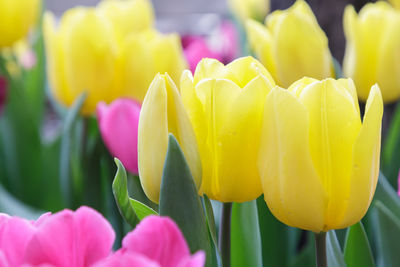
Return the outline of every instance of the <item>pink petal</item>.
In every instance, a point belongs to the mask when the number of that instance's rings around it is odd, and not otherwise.
[[[101,261],[95,265],[93,266],[96,267],[161,267],[158,263],[153,261],[149,259],[145,256],[137,253],[132,252],[126,253],[119,253],[117,252],[111,256]]]
[[[11,266],[17,266],[22,264],[28,242],[29,242],[35,231],[35,228],[31,222],[27,220],[21,218],[15,217],[10,217],[7,215],[2,214],[0,217],[0,251],[2,251],[3,262],[7,261]]]
[[[49,217],[40,223],[36,232],[27,246],[25,262],[33,265],[46,264],[54,265],[60,267],[81,267],[88,266],[108,256],[110,252],[114,239],[115,235],[111,226],[100,213],[90,208],[86,207],[81,207],[76,211],[64,210]]]
[[[5,256],[4,252],[0,250],[0,267],[11,267],[11,266],[8,261],[6,256]]]
[[[138,123],[140,111],[140,105],[131,99],[121,99],[114,100],[108,107],[104,102],[98,104],[97,109],[97,117],[100,131],[105,144],[113,156],[121,160],[128,171],[134,174],[138,174],[137,151],[137,141]]]
[[[123,248],[130,252],[136,252],[144,255],[157,262],[163,267],[174,267],[179,266],[180,262],[190,256],[190,252],[185,240],[181,232],[175,223],[167,217],[149,216],[141,221],[139,225],[123,239]]]
[[[185,259],[181,261],[178,267],[203,267],[205,263],[205,254],[203,251],[199,251],[192,256],[189,256],[185,258]]]

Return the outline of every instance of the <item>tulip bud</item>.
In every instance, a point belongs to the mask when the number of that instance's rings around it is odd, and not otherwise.
[[[134,101],[129,99],[117,99],[108,106],[103,102],[99,103],[97,107],[97,118],[101,135],[104,142],[111,154],[121,160],[127,170],[133,174],[138,174],[137,151],[137,143],[138,125],[140,110],[140,105]]]
[[[268,15],[265,21],[265,26],[258,22],[251,20],[247,20],[247,31],[251,48],[264,65],[271,73],[279,86],[287,87],[292,83],[305,76],[321,79],[334,76],[334,71],[331,54],[329,50],[327,37],[320,27],[311,9],[304,0],[297,0],[295,4],[288,9],[283,11],[279,10]]]
[[[270,0],[229,0],[228,3],[230,8],[235,16],[241,20],[243,22],[245,22],[247,18],[248,19],[263,20],[264,17],[268,14],[270,7]]]
[[[149,0],[111,0],[102,2],[96,7],[76,7],[65,12],[59,23],[59,27],[56,27],[55,18],[51,13],[46,13],[44,17],[43,29],[46,48],[47,67],[49,78],[50,87],[57,101],[67,106],[71,106],[75,99],[85,91],[88,95],[82,110],[84,115],[89,115],[94,112],[98,103],[102,101],[109,103],[115,99],[122,97],[129,97],[141,102],[144,97],[152,79],[156,73],[168,71],[174,77],[176,73],[180,73],[186,66],[178,35],[172,34],[164,35],[152,29],[153,21],[153,11]]]
[[[282,222],[290,226],[313,231],[317,233],[334,229],[345,228],[359,221],[365,214],[372,200],[378,180],[381,137],[381,125],[383,110],[382,99],[378,85],[373,85],[366,106],[363,122],[361,120],[355,86],[351,79],[328,79],[320,81],[307,77],[296,82],[286,90],[275,87],[266,99],[263,120],[263,126],[258,164],[265,200],[272,213]]]
[[[261,185],[256,163],[261,129],[261,119],[264,100],[269,91],[274,87],[274,81],[267,71],[258,61],[251,57],[245,57],[236,60],[226,66],[214,59],[204,59],[198,64],[193,78],[189,71],[184,72],[181,79],[181,90],[183,102],[193,126],[196,136],[202,163],[203,174],[200,194],[206,194],[209,198],[225,202],[243,202],[252,200],[261,195]]]
[[[178,141],[181,147],[187,161],[195,182],[199,187],[201,183],[201,164],[195,135],[187,114],[182,103],[181,97],[176,86],[168,74],[163,75],[157,74],[150,86],[143,103],[139,121],[138,142],[139,175],[144,191],[149,199],[157,203],[159,202],[159,197],[164,164],[167,151],[169,133],[172,133]]]
[[[400,98],[400,13],[397,11],[386,2],[380,1],[380,2],[367,4],[361,10],[358,16],[353,7],[351,6],[346,7],[344,15],[344,29],[347,42],[343,66],[344,75],[353,79],[356,85],[359,98],[363,101],[367,99],[370,89],[373,84],[378,83],[381,89],[384,102],[393,102]]]
[[[37,18],[40,8],[41,4],[41,0],[0,0],[0,47],[8,47],[20,39],[27,35],[32,25],[36,23]]]

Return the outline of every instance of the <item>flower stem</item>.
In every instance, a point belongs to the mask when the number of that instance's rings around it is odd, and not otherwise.
[[[232,204],[233,203],[229,202],[227,203],[223,203],[222,210],[222,215],[220,223],[219,236],[219,246],[221,254],[223,266],[226,267],[230,267],[230,263],[231,237],[231,218]]]
[[[319,233],[315,233],[315,237],[316,259],[316,266],[319,267],[327,267],[327,263],[326,246],[326,232],[323,232]]]

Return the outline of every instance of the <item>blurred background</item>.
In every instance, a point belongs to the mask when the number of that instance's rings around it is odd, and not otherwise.
[[[157,27],[162,31],[167,32],[176,31],[182,34],[206,34],[218,24],[222,18],[231,16],[228,7],[226,0],[151,0],[155,9],[157,20]],[[344,54],[345,42],[342,24],[342,17],[343,11],[346,5],[351,4],[358,10],[368,2],[375,2],[377,1],[359,0],[306,0],[310,5],[316,15],[320,25],[327,35],[330,42],[329,46],[334,57],[341,63]],[[77,5],[94,5],[100,0],[72,0],[68,1],[60,0],[49,0],[47,4],[48,9],[60,15],[67,9]],[[291,6],[296,0],[270,0],[271,11],[278,9],[285,9]]]

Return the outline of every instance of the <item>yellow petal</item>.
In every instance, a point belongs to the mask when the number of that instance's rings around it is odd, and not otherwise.
[[[202,174],[202,168],[195,134],[191,123],[185,109],[180,95],[176,86],[171,78],[168,74],[164,74],[164,78],[166,82],[167,98],[168,132],[173,134],[176,138],[180,145],[187,161],[195,182],[199,188],[201,184]]]
[[[142,103],[150,84],[156,73],[151,52],[148,48],[148,43],[144,37],[140,34],[139,36],[130,36],[125,42],[122,47],[122,65],[120,75],[121,75],[122,85],[124,88],[124,95],[131,97]]]
[[[164,78],[159,75],[157,75],[151,84],[142,105],[140,114],[138,132],[138,159],[139,175],[143,189],[149,199],[156,203],[158,203],[162,175],[168,144],[167,100],[166,83]]]
[[[64,56],[62,49],[61,39],[58,32],[56,32],[54,15],[49,12],[45,12],[43,20],[43,31],[44,39],[46,47],[46,56],[47,68],[50,86],[50,88],[56,100],[62,103],[67,106],[71,106],[74,100],[77,95],[73,95],[67,86],[65,77]]]
[[[63,47],[65,54],[65,73],[67,82],[71,90],[75,95],[85,91],[89,93],[83,109],[86,114],[94,111],[98,102],[101,101],[111,102],[113,94],[113,85],[116,73],[116,62],[118,55],[117,47],[110,22],[98,15],[94,9],[87,9],[86,12],[76,14],[74,18],[67,19],[63,24],[63,35],[64,40]]]
[[[205,135],[200,135],[201,132],[196,132],[196,137],[199,143],[203,144],[200,150],[201,160],[202,158],[203,174],[202,185],[199,193],[204,193],[211,198],[222,201],[232,201],[230,193],[226,191],[229,186],[226,182],[232,177],[224,177],[225,173],[221,172],[222,165],[224,161],[222,154],[228,145],[225,141],[228,130],[226,123],[230,116],[231,108],[233,102],[242,89],[235,84],[228,80],[205,79],[196,85],[195,89],[199,100],[202,105],[204,111],[204,115],[207,125],[207,131]],[[198,121],[192,121],[195,129],[201,127],[202,120]]]
[[[237,59],[226,65],[224,73],[223,78],[228,79],[232,81],[243,89],[251,80],[260,75],[263,75],[266,79],[271,87],[275,86],[275,82],[270,74],[261,63],[252,57],[248,56],[249,57],[242,57]]]
[[[346,212],[342,221],[334,228],[345,228],[359,221],[365,214],[370,204],[374,194],[378,179],[379,171],[381,136],[381,126],[383,111],[383,106],[382,97],[378,86],[374,85],[371,90],[368,99],[362,127],[353,147],[352,160],[352,172],[350,184],[350,192]]]
[[[258,22],[249,19],[246,23],[246,30],[249,40],[250,45],[252,49],[260,60],[276,80],[276,68],[272,51],[272,44],[273,40],[269,31],[265,26]]]
[[[286,88],[295,81],[305,76],[321,79],[333,76],[331,55],[328,46],[328,39],[317,23],[312,23],[313,20],[293,12],[285,14],[285,18],[280,21],[274,32],[274,43],[273,52],[275,55],[278,83]]]
[[[258,168],[260,173],[265,199],[270,210],[280,221],[291,226],[316,232],[323,230],[325,208],[327,200],[322,184],[314,168],[310,153],[309,122],[307,109],[289,92],[276,87],[267,97],[264,108],[262,133],[258,164]]]
[[[108,18],[113,24],[114,29],[118,36],[118,38],[122,40],[127,37],[132,33],[140,32],[140,31],[152,28],[154,21],[154,12],[150,0],[128,0],[124,1],[118,0],[109,0],[100,2],[98,6],[98,11]]]
[[[313,83],[318,81],[317,79],[306,77],[303,78],[293,83],[287,90],[291,92],[297,97],[299,97],[302,92],[304,88]]]
[[[352,160],[352,153],[353,145],[358,135],[361,125],[360,115],[358,111],[355,107],[353,98],[347,89],[343,88],[342,84],[332,79],[327,79],[320,82],[314,83],[304,88],[299,97],[299,99],[307,109],[309,113],[310,127],[309,133],[310,151],[314,166],[329,198],[325,219],[324,231],[328,230],[342,220],[347,204],[351,176]]]
[[[196,84],[202,80],[204,79],[211,78],[223,78],[225,67],[222,63],[215,59],[207,58],[203,58],[198,64],[195,71],[194,76],[194,84]]]
[[[27,35],[29,30],[36,22],[40,8],[41,4],[41,0],[21,0],[17,1],[13,0],[0,0],[0,47],[6,47],[10,46],[15,42]]]

